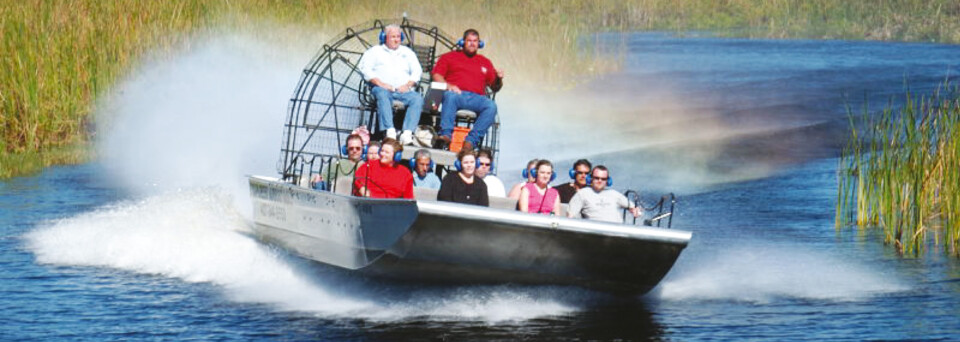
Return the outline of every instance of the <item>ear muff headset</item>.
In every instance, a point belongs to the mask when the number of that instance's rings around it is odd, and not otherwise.
[[[535,168],[528,168],[530,169],[526,169],[522,170],[522,177],[523,179],[527,179],[531,176],[530,175],[535,173]]]
[[[379,43],[381,44],[385,44],[386,36],[385,30],[381,30],[379,34]],[[405,34],[401,28],[401,36],[400,34],[401,39],[401,43],[403,43],[405,40]]]
[[[606,182],[606,186],[610,188],[613,184],[613,177],[608,174],[608,178]],[[592,180],[592,175],[590,174],[588,174],[586,178],[586,181],[588,185],[591,184]]]
[[[462,171],[462,165],[459,159],[454,162],[454,166],[457,171],[460,172]]]
[[[464,39],[462,38],[458,40],[456,45],[461,49],[464,47]],[[485,45],[484,41],[483,40],[479,40],[478,45],[478,49],[483,49]]]
[[[527,179],[530,174],[531,176],[531,174],[535,177],[536,177],[537,167],[536,169],[535,167],[528,170],[523,170],[524,179]],[[554,181],[557,175],[555,171],[552,171],[551,174],[550,182]]]
[[[368,156],[368,150],[367,146],[364,146],[364,148],[362,156],[362,160],[365,161],[369,161]],[[379,148],[377,154],[379,155]],[[379,147],[382,148],[382,147],[383,146]]]
[[[346,145],[342,145],[344,146],[341,146],[341,155],[345,155],[344,156],[348,155],[348,148]],[[364,145],[362,151],[363,156],[365,159],[367,152],[367,147],[368,146]]]
[[[489,168],[491,172],[494,170],[494,164],[493,160],[489,158],[487,159],[490,159],[490,163]],[[481,165],[480,164],[479,155],[476,159],[476,165],[477,169],[479,169]]]
[[[393,159],[394,163],[398,163],[402,161],[402,152],[395,152]],[[367,156],[366,149],[364,149],[363,159],[364,161],[368,161]]]
[[[409,159],[409,165],[411,170],[415,170],[416,168],[416,157]],[[433,160],[431,158],[428,171],[433,171],[435,166],[435,164]]]
[[[570,168],[568,172],[569,172],[569,177],[573,180],[577,179],[576,178],[577,173],[576,168],[577,165],[585,165],[589,167],[589,165],[585,164],[580,164],[578,160],[578,164],[575,164],[575,166]],[[592,170],[588,170],[586,174],[588,178],[592,172]]]

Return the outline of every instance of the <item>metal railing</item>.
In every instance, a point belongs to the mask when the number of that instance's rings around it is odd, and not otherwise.
[[[643,209],[644,217],[651,212],[652,217],[648,219],[643,219],[642,224],[646,226],[664,227],[664,220],[666,228],[672,228],[672,219],[675,211],[676,203],[676,197],[672,192],[661,196],[654,204],[647,206],[643,202],[639,192],[634,190],[627,190],[624,195],[637,207]],[[624,208],[623,215],[625,221],[627,217],[628,210]],[[637,221],[638,217],[633,217],[632,225],[637,225]]]

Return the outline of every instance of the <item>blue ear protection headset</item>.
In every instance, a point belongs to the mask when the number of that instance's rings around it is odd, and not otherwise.
[[[385,44],[386,35],[385,30],[381,30],[379,36],[379,40],[380,44]],[[405,34],[401,28],[401,36],[400,34],[401,39],[401,43],[405,41]]]
[[[462,38],[458,40],[456,44],[458,47],[462,49],[464,46],[464,39]],[[483,49],[485,45],[485,44],[483,40],[479,40],[478,47],[478,49]]]
[[[569,175],[571,179],[575,179],[576,177],[576,172],[575,168],[571,168],[570,170],[569,168]],[[588,176],[589,178],[589,174],[588,172]]]
[[[402,152],[398,151],[399,152],[395,152],[393,159],[393,160],[395,163],[399,163],[402,159]],[[368,161],[367,156],[366,149],[365,147],[364,152],[363,159],[364,161]]]
[[[534,167],[535,168],[526,169],[522,171],[523,178],[526,179],[532,174],[535,176],[536,172],[536,168]],[[550,182],[552,182],[556,177],[556,172],[552,172],[551,175]]]
[[[409,160],[409,165],[411,170],[415,170],[416,166],[416,158],[414,157]],[[433,160],[431,158],[429,166],[429,171],[433,171],[435,166],[435,164]]]
[[[531,175],[535,175],[536,169],[537,168],[529,168],[531,169],[526,169],[522,170],[522,173],[523,179],[528,179]],[[556,177],[556,172],[552,172],[550,181],[552,182]],[[492,162],[491,164],[491,169],[492,167]]]
[[[348,155],[348,154],[347,146],[345,145],[342,146],[341,147],[341,155]],[[367,152],[367,147],[365,144],[363,147],[363,155],[365,159]]]
[[[608,178],[606,184],[607,187],[611,187],[613,184],[613,177],[608,174]],[[592,175],[590,174],[588,174],[586,178],[586,181],[588,185],[591,184],[592,180]]]
[[[531,169],[526,169],[522,170],[522,175],[523,179],[527,179],[529,178],[531,174],[535,172],[535,168],[529,168]]]

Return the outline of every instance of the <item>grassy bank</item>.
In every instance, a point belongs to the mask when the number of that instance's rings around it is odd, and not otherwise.
[[[830,38],[960,42],[960,2],[945,0],[924,1],[744,0],[635,0],[619,1],[539,0],[521,1],[452,1],[430,0],[411,2],[376,0],[279,1],[275,0],[227,1],[30,0],[0,2],[0,27],[2,31],[0,80],[0,177],[31,173],[46,165],[82,161],[90,155],[82,150],[89,137],[90,117],[96,99],[134,68],[146,54],[173,53],[193,35],[222,31],[241,31],[273,41],[288,39],[291,34],[315,36],[318,45],[333,33],[348,26],[375,18],[396,18],[405,12],[418,21],[433,23],[455,35],[468,26],[479,29],[492,44],[485,52],[512,74],[511,82],[534,82],[555,89],[618,68],[618,61],[585,50],[583,38],[592,32],[636,30],[716,30],[725,34],[758,37]]]
[[[886,243],[892,244],[899,252],[914,255],[922,253],[929,244],[940,245],[950,254],[960,257],[960,166],[960,100],[957,87],[931,97],[907,96],[905,106],[896,110],[888,109],[878,116],[864,114],[864,124],[853,130],[850,143],[840,158],[837,222],[838,229],[853,227],[860,229],[883,229]]]

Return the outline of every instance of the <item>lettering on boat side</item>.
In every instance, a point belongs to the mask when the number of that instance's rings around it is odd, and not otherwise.
[[[259,212],[260,216],[264,218],[269,219],[280,222],[286,222],[286,211],[283,207],[267,203],[259,204]]]
[[[286,194],[286,190],[276,187],[269,187],[268,192],[264,198],[277,202],[285,203],[289,203]]]
[[[269,195],[269,191],[267,186],[260,184],[251,184],[250,187],[253,197],[258,198],[267,198]]]
[[[291,196],[297,204],[303,204],[311,206],[315,206],[317,203],[317,195],[311,193],[300,191],[295,191],[291,190]]]
[[[336,206],[337,202],[333,197],[327,197],[323,199],[322,199],[318,205],[321,206],[329,208],[333,208]]]

